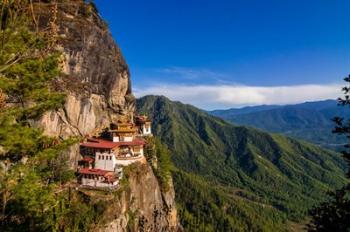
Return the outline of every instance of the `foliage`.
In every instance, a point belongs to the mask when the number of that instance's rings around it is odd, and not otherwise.
[[[66,191],[64,186],[75,176],[69,169],[64,151],[75,142],[74,138],[65,140],[45,136],[41,129],[33,127],[34,122],[42,116],[47,110],[55,110],[63,106],[65,95],[55,91],[52,83],[60,74],[60,54],[53,49],[48,32],[41,32],[35,29],[36,17],[32,9],[31,1],[23,0],[0,1],[1,16],[0,45],[0,89],[5,103],[0,110],[0,193],[1,201],[0,206],[1,210],[0,221],[1,231],[26,231],[57,230],[64,219],[64,195]]]
[[[181,223],[187,231],[269,231],[273,230],[283,231],[283,225],[286,220],[286,216],[280,213],[276,209],[252,202],[236,196],[217,186],[207,181],[202,177],[177,170],[174,173],[175,188],[177,189],[176,196]]]
[[[309,226],[309,231],[350,231],[350,220],[349,222],[350,214],[350,196],[348,186],[334,192],[330,194],[331,201],[324,202],[318,206],[311,210],[312,220],[311,224]]]
[[[300,104],[283,106],[267,105],[251,107],[247,107],[239,109],[217,110],[208,112],[213,115],[229,121],[235,124],[250,126],[271,132],[284,134],[291,137],[303,139],[320,145],[324,147],[339,150],[346,141],[346,138],[343,137],[336,134],[332,134],[331,131],[334,126],[332,119],[335,115],[343,117],[350,117],[350,112],[343,108],[338,106],[336,100],[325,100],[327,101],[309,102]]]
[[[342,188],[334,193],[330,193],[330,200],[321,204],[312,210],[311,211],[312,221],[309,230],[312,231],[350,231],[350,224],[349,220],[350,216],[350,185],[348,181],[347,184]],[[333,131],[334,133],[342,135],[348,139],[350,138],[350,117],[346,120],[342,117],[339,116],[334,118],[336,125],[335,129]],[[337,99],[342,106],[350,106],[350,75],[344,79],[347,85],[343,88],[344,96],[345,97]],[[349,152],[350,144],[348,143],[344,146],[345,150],[342,152],[344,160],[345,160],[349,168],[350,162],[350,150]],[[350,178],[350,171],[348,168],[347,177]]]
[[[278,135],[265,133],[254,129],[236,126],[214,117],[189,105],[184,105],[178,102],[172,102],[164,97],[148,96],[137,100],[138,111],[143,111],[150,115],[153,121],[153,131],[169,149],[173,163],[182,172],[197,176],[214,188],[223,189],[222,194],[227,197],[222,199],[227,205],[234,204],[238,208],[245,207],[240,204],[228,200],[232,196],[265,205],[276,209],[282,219],[285,214],[288,219],[297,221],[302,219],[313,205],[325,199],[328,191],[341,186],[345,183],[344,173],[345,165],[338,153],[320,148],[311,144]],[[178,182],[180,178],[175,178],[175,190],[178,197],[177,202],[190,212],[189,207],[185,203],[188,194],[179,194],[186,188],[182,181]],[[210,215],[209,211],[201,208],[202,200],[190,200],[197,204],[197,210],[206,216]],[[190,213],[196,220],[200,220],[196,213]],[[258,219],[252,216],[253,223],[259,224]],[[193,186],[197,187],[199,181],[194,181]],[[254,206],[250,213],[254,214]],[[241,223],[247,223],[243,219]]]
[[[171,176],[172,163],[170,158],[170,154],[168,149],[164,144],[163,145],[159,139],[153,137],[149,137],[148,139],[147,137],[147,144],[145,150],[145,154],[146,158],[151,165],[160,184],[161,188],[163,192],[167,192],[169,189],[169,184]]]
[[[63,205],[64,211],[60,212],[61,216],[61,219],[56,230],[63,231],[92,231],[99,225],[104,222],[103,217],[109,202],[102,200],[93,200],[84,194],[77,191],[72,190],[64,195],[66,196],[62,201],[61,205]]]
[[[345,122],[343,117],[337,117],[333,119],[335,120],[336,126],[333,132],[344,136],[348,139],[350,138],[350,118],[348,118]],[[340,98],[338,99],[339,103],[343,106],[350,106],[350,75],[343,80],[346,82],[347,86],[343,87],[344,94],[344,98]],[[343,147],[346,149],[342,152],[344,160],[347,162],[349,168],[350,164],[350,153],[349,148],[350,150],[350,144],[347,144]],[[350,179],[350,170],[348,167],[348,171],[347,175]]]

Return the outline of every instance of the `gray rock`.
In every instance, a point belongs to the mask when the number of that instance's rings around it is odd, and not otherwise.
[[[54,32],[52,36],[53,41],[57,41],[56,45],[62,53],[62,67],[63,73],[55,83],[56,89],[67,94],[66,102],[63,108],[55,111],[47,112],[35,125],[42,127],[47,135],[65,138],[72,136],[79,136],[84,137],[97,135],[120,117],[125,117],[132,119],[135,109],[135,98],[132,93],[129,69],[123,57],[119,48],[115,43],[106,25],[91,6],[79,0],[58,0],[58,5],[40,2],[35,4],[35,14],[40,16],[39,27],[46,30],[49,24]],[[133,230],[138,231],[177,231],[181,229],[179,225],[175,205],[174,192],[173,188],[167,193],[161,193],[159,185],[149,165],[146,163],[141,165],[142,175],[131,174],[129,190],[123,192],[120,200],[114,202],[106,213],[110,217],[108,223],[98,231],[127,231],[128,223],[130,224],[129,212],[137,212],[137,223]],[[80,158],[79,151],[79,145],[73,145],[69,151],[70,163],[73,169]]]

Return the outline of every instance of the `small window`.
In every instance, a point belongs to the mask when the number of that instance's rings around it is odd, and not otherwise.
[[[101,155],[100,156],[99,154],[98,159],[101,160]]]
[[[104,160],[104,155],[102,155],[102,160]]]

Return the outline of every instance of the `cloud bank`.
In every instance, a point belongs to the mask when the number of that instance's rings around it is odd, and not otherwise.
[[[147,95],[163,95],[173,100],[179,101],[197,106],[197,107],[210,110],[211,109],[228,108],[245,106],[250,105],[273,104],[294,104],[309,101],[313,101],[329,99],[335,99],[341,95],[341,90],[342,86],[338,84],[319,85],[317,84],[287,86],[255,86],[233,85],[184,85],[158,84],[153,86],[140,88],[136,87],[133,91],[138,98]]]

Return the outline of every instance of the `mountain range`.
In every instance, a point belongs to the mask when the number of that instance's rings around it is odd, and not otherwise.
[[[321,145],[328,148],[339,150],[346,141],[345,138],[338,135],[332,134],[332,129],[334,128],[334,124],[332,120],[335,116],[346,117],[350,117],[350,111],[345,107],[338,106],[336,100],[324,100],[326,101],[309,102],[293,105],[286,105],[282,106],[276,105],[266,105],[250,107],[246,107],[238,109],[219,110],[209,111],[208,113],[226,120],[238,125],[242,125],[249,126],[271,132],[280,133],[296,138],[304,139],[313,143]]]
[[[291,228],[294,223],[303,220],[308,210],[314,205],[325,199],[327,191],[340,187],[346,182],[344,175],[345,165],[340,154],[314,145],[310,143],[276,134],[269,133],[249,127],[237,126],[209,114],[193,106],[171,101],[165,97],[155,96],[147,96],[137,100],[137,111],[148,114],[153,119],[153,132],[162,142],[168,146],[175,167],[173,173],[176,196],[181,222],[187,231],[232,231],[236,228],[246,231],[284,231]]]

